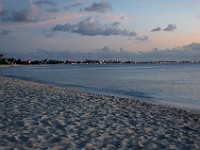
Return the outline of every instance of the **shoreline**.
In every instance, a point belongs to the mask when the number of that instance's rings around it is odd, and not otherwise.
[[[116,97],[124,99],[131,99],[135,101],[136,100],[142,102],[150,103],[150,104],[173,108],[173,107],[186,110],[187,111],[191,112],[198,113],[200,114],[200,107],[198,106],[191,105],[185,104],[174,102],[172,103],[168,101],[158,100],[150,100],[150,102],[148,98],[135,98],[131,96],[119,95],[119,94],[103,92],[98,92],[89,90],[89,91],[85,89],[74,88],[62,86],[55,84],[46,82],[39,80],[34,80],[27,78],[28,79],[18,77],[10,76],[8,76],[0,75],[0,77],[8,78],[30,82],[41,84],[52,86],[63,88],[67,90],[70,90],[78,92],[84,92],[94,94],[98,94],[108,96]]]
[[[191,112],[183,109],[154,104],[147,102],[135,100],[128,98],[123,98],[105,95],[70,90],[65,88],[27,81],[4,77],[0,77],[0,144],[3,149],[9,148],[36,149],[42,148],[45,149],[102,149],[157,149],[200,149],[200,114],[195,112]]]

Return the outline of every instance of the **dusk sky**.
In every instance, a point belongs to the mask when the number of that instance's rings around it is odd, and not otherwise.
[[[200,60],[200,1],[198,0],[147,0],[59,0],[0,0],[0,53],[9,56],[37,58],[49,57],[54,58],[63,57],[60,59],[70,59],[82,59],[87,58],[118,59],[152,59],[177,59]]]

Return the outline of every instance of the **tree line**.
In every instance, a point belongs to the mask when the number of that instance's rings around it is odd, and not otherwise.
[[[0,65],[9,65],[20,64],[24,65],[45,64],[166,64],[183,63],[200,63],[200,61],[129,61],[111,60],[105,60],[101,61],[97,60],[92,60],[74,61],[70,61],[68,60],[64,61],[60,60],[56,60],[50,59],[51,60],[46,59],[40,60],[24,60],[12,58],[4,58],[3,54],[0,53]]]

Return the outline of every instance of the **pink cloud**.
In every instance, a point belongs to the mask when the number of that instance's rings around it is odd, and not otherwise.
[[[129,22],[129,18],[127,16],[119,15],[106,14],[105,14],[98,15],[104,19],[111,21],[115,21],[120,22],[124,24],[127,24]]]
[[[69,22],[69,21],[80,18],[87,15],[86,13],[73,13],[68,12],[64,13],[60,13],[55,16],[57,17],[53,17],[45,19],[39,21],[31,22],[24,22],[18,23],[20,22],[16,23],[14,22],[10,23],[6,22],[8,23],[2,23],[0,27],[0,29],[6,29],[10,28],[8,29],[22,28],[37,27],[51,25],[59,23]]]

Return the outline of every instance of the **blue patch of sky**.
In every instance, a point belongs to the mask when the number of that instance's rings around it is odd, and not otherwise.
[[[192,26],[191,22],[190,22],[199,12],[199,5],[195,5],[195,4],[199,4],[199,1],[195,0],[184,2],[184,3],[180,0],[175,1],[173,0],[166,1],[154,0],[149,1],[145,0],[135,0],[131,1],[127,1],[125,2],[119,1],[115,4],[113,0],[114,8],[120,12],[126,12],[126,15],[129,17],[130,21],[130,27],[133,26],[138,30],[143,30],[144,32],[144,28],[149,29],[149,31],[152,27],[159,26],[166,26],[173,23],[180,25],[188,26]]]
[[[0,2],[2,3],[4,8],[7,9],[12,10],[13,9],[17,10],[27,8],[29,1],[27,0],[1,0]]]

